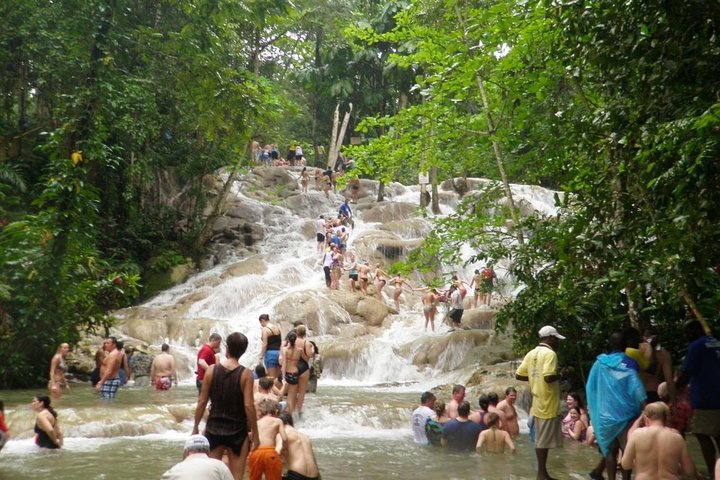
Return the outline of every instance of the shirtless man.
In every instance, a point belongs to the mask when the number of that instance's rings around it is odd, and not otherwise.
[[[457,418],[458,414],[458,406],[464,401],[465,395],[465,385],[456,384],[453,388],[452,393],[452,400],[447,404],[446,408],[446,412],[447,416],[451,419]]]
[[[288,480],[320,480],[320,474],[310,440],[307,436],[294,429],[293,416],[285,412],[280,415],[280,418],[285,425],[287,440],[284,458],[288,470],[284,478]]]
[[[689,455],[687,446],[684,440],[678,432],[665,426],[670,414],[669,408],[663,402],[656,402],[646,405],[642,418],[646,427],[637,429],[629,435],[628,442],[621,462],[624,470],[634,470],[636,480],[662,480],[679,479],[681,474],[687,476],[699,478],[704,478],[696,472],[695,467]]]
[[[510,449],[511,453],[515,453],[515,446],[510,435],[507,431],[499,429],[499,418],[496,412],[492,412],[487,415],[487,429],[481,432],[478,438],[476,449],[477,454],[484,451],[490,453],[504,453],[506,445]]]
[[[517,390],[513,387],[508,387],[505,392],[506,395],[504,400],[500,401],[497,405],[497,410],[503,413],[505,417],[503,424],[503,428],[512,436],[518,436],[520,432],[517,412],[514,406],[515,402],[517,399]]]
[[[262,418],[261,417],[261,413],[260,404],[265,400],[269,400],[273,401],[278,402],[279,399],[277,395],[273,394],[273,380],[268,377],[263,377],[258,379],[257,384],[258,390],[254,394],[254,401],[258,419]]]
[[[423,312],[425,319],[425,331],[427,331],[428,325],[429,323],[433,332],[435,331],[434,322],[435,317],[437,310],[437,304],[439,299],[439,295],[436,289],[432,288],[427,288],[425,293],[422,298],[423,306]]]
[[[366,261],[358,267],[359,277],[359,288],[363,295],[368,295],[367,289],[369,282],[370,267],[368,261]]]
[[[154,386],[156,390],[169,390],[174,382],[177,387],[177,376],[174,357],[169,352],[169,344],[163,343],[160,354],[155,357],[151,365],[151,382]]]
[[[279,452],[276,448],[276,437],[279,435],[282,440],[281,450],[287,441],[287,437],[283,422],[273,415],[279,412],[279,406],[277,402],[269,399],[265,399],[260,402],[260,412],[261,418],[257,420],[258,436],[259,443],[257,448],[251,452],[248,458],[248,462],[249,476],[250,480],[260,480],[264,474],[266,480],[281,480],[282,474],[282,462],[280,458]]]
[[[107,353],[102,364],[100,374],[100,379],[96,386],[96,390],[102,399],[114,399],[117,391],[120,385],[119,371],[124,358],[124,353],[117,348],[117,339],[112,336],[106,338],[103,343],[103,348]]]

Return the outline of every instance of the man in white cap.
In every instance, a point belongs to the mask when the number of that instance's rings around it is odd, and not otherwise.
[[[232,473],[226,465],[222,461],[208,457],[207,453],[209,452],[210,448],[209,442],[205,436],[196,434],[189,437],[185,443],[183,455],[184,460],[171,468],[162,475],[161,480],[234,480]]]
[[[553,326],[544,326],[539,331],[540,343],[525,356],[515,375],[517,380],[528,381],[533,398],[530,413],[534,423],[535,435],[535,448],[538,466],[537,480],[547,480],[551,478],[548,473],[546,467],[549,449],[561,447],[562,442],[560,406],[560,397],[559,380],[561,376],[558,371],[556,350],[560,341],[565,339]]]

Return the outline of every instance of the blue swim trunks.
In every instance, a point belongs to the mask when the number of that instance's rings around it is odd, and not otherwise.
[[[114,399],[117,391],[121,383],[119,377],[114,377],[116,378],[109,379],[103,384],[99,393],[101,398],[106,399]]]
[[[264,365],[266,369],[275,368],[280,368],[279,360],[280,352],[279,350],[268,350],[265,352]]]

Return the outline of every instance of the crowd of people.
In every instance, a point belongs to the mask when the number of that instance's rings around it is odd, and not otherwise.
[[[118,389],[132,380],[135,386],[142,387],[152,386],[155,390],[169,390],[173,384],[177,385],[178,381],[175,360],[170,353],[170,346],[166,343],[161,344],[161,352],[153,358],[142,346],[126,346],[113,335],[104,339],[102,347],[95,354],[95,369],[91,377],[91,383],[95,387],[101,398],[108,400],[115,398]]]
[[[317,345],[307,338],[307,328],[299,323],[283,337],[279,326],[271,322],[269,314],[261,314],[259,320],[261,331],[261,351],[258,365],[251,371],[239,363],[248,346],[247,337],[239,332],[232,333],[226,339],[225,361],[217,362],[222,338],[214,333],[198,352],[197,367],[199,398],[195,413],[192,435],[198,435],[209,401],[210,407],[203,434],[207,441],[203,453],[211,459],[228,458],[228,466],[235,479],[241,479],[247,466],[251,480],[258,480],[264,476],[268,480],[284,478],[301,480],[321,478],[308,437],[294,429],[293,415],[302,416],[305,394],[312,375],[317,379],[321,372],[321,362]],[[283,463],[288,471],[282,477]],[[179,478],[166,474],[166,478]]]
[[[591,445],[600,453],[597,465],[589,474],[591,479],[614,478],[618,469],[624,478],[649,479],[690,477],[701,478],[689,455],[685,438],[692,417],[692,433],[698,440],[710,478],[716,478],[720,464],[717,447],[720,436],[720,342],[705,333],[699,321],[689,321],[685,328],[689,345],[681,374],[666,378],[671,359],[652,330],[643,337],[633,328],[614,331],[609,337],[609,353],[598,355],[588,376],[585,395],[570,391],[565,397],[565,412],[561,414],[560,381],[567,372],[558,367],[557,346],[566,338],[550,325],[539,330],[539,345],[525,355],[515,374],[518,380],[528,382],[532,398],[528,424],[537,459],[537,479],[551,479],[547,468],[548,450],[561,447],[563,440]],[[318,354],[318,347],[308,339],[306,326],[299,324],[283,336],[279,326],[271,322],[268,313],[259,317],[262,341],[260,363],[252,371],[239,363],[249,344],[246,336],[237,332],[225,338],[225,360],[219,361],[223,338],[213,332],[197,354],[197,384],[199,395],[192,432],[184,447],[184,460],[167,472],[162,479],[201,478],[203,474],[220,476],[207,478],[241,478],[247,467],[251,479],[280,479],[285,468],[285,478],[302,479],[320,478],[309,438],[293,428],[293,415],[302,416],[304,393]],[[471,408],[464,385],[454,385],[448,404],[439,401],[433,392],[424,392],[410,422],[415,443],[454,450],[487,453],[515,452],[514,440],[520,433],[516,388],[508,387],[501,402],[496,392],[480,395],[477,411]],[[59,397],[64,387],[68,346],[62,344],[51,361],[49,395],[34,396],[31,407],[35,414],[35,442],[40,448],[62,449],[63,437],[57,412],[53,409],[51,396]],[[96,388],[103,398],[108,398],[106,391],[119,380],[118,370],[124,362],[116,339],[108,336],[103,343],[105,354]],[[160,354],[150,361],[149,383],[162,390],[177,381],[168,345],[163,345]],[[10,436],[0,402],[0,449]],[[203,434],[198,434],[205,418]]]
[[[262,147],[258,141],[252,141],[251,146],[251,156],[255,164],[278,167],[302,167],[299,178],[301,193],[308,193],[310,177],[314,176],[314,190],[323,191],[328,199],[331,191],[337,192],[337,183],[339,178],[352,169],[353,161],[339,153],[334,166],[330,165],[325,169],[309,166],[301,144],[294,141],[289,147],[287,153],[284,157],[280,154],[280,150],[276,144],[267,144]],[[360,183],[358,175],[354,175],[346,181],[351,201],[357,202],[359,194]],[[324,154],[324,147],[318,146],[318,161],[321,162]]]
[[[614,331],[610,337],[610,352],[598,356],[590,372],[586,387],[587,409],[580,394],[575,392],[567,393],[565,415],[561,414],[560,380],[568,373],[558,367],[557,348],[564,337],[553,326],[544,326],[538,333],[540,344],[525,355],[515,374],[518,380],[528,382],[532,398],[528,424],[537,459],[537,480],[551,479],[547,469],[548,450],[561,447],[563,440],[591,445],[601,454],[598,463],[589,473],[590,479],[615,479],[619,468],[623,478],[650,479],[670,479],[685,476],[702,479],[689,455],[685,437],[692,417],[692,432],[697,439],[711,479],[720,478],[720,343],[704,331],[699,321],[686,322],[685,330],[689,344],[681,375],[672,377],[670,357],[651,330],[642,338],[634,328]],[[411,425],[415,442],[422,445],[436,445],[453,450],[500,453],[514,450],[513,438],[520,434],[515,406],[517,391],[509,386],[502,402],[497,402],[497,394],[481,395],[478,402],[480,409],[474,413],[465,397],[465,386],[455,385],[448,405],[438,401],[432,392],[422,393],[421,404],[412,414]],[[690,385],[688,402],[686,385]]]
[[[392,288],[390,298],[396,310],[400,312],[400,300],[404,291],[413,292],[422,291],[423,314],[425,319],[425,329],[435,331],[435,318],[441,303],[446,306],[442,322],[447,322],[451,330],[460,329],[468,289],[474,289],[474,296],[471,302],[474,308],[490,305],[492,293],[497,283],[497,276],[490,262],[481,270],[477,269],[470,283],[461,280],[456,275],[452,276],[449,286],[441,292],[440,289],[430,286],[415,287],[399,272],[391,275],[383,269],[381,263],[375,263],[373,267],[368,259],[359,261],[353,252],[347,250],[354,223],[352,209],[347,198],[341,205],[336,216],[321,215],[314,221],[317,245],[317,251],[321,256],[321,262],[327,288],[338,290],[344,273],[347,273],[347,287],[353,293],[358,292],[365,296],[373,296],[384,302],[383,290],[389,283]]]
[[[197,353],[196,386],[199,394],[191,435],[185,443],[182,461],[166,472],[161,478],[177,480],[242,479],[247,467],[251,479],[279,480],[283,478],[294,480],[319,479],[320,475],[309,437],[294,429],[293,415],[302,416],[305,394],[312,379],[316,383],[322,371],[322,361],[317,344],[308,339],[306,326],[298,324],[283,337],[279,326],[271,322],[268,313],[259,316],[262,343],[259,363],[253,371],[240,364],[240,358],[247,350],[248,338],[237,331],[225,337],[224,360],[220,361],[223,339],[219,333],[212,333]],[[163,344],[160,353],[153,358],[141,351],[141,357],[130,347],[118,348],[119,341],[113,336],[103,339],[102,355],[98,354],[98,369],[95,387],[101,399],[112,400],[122,383],[119,371],[125,370],[127,380],[134,376],[137,386],[152,387],[158,390],[167,390],[178,383],[174,359],[167,344]],[[30,404],[35,414],[35,443],[39,448],[56,449],[63,447],[63,437],[57,412],[53,409],[51,396],[37,395]],[[49,391],[57,399],[67,382],[65,359],[70,346],[63,344],[51,361]],[[4,419],[4,405],[0,401],[0,450],[11,436]],[[147,382],[137,380],[148,376]],[[203,433],[199,434],[204,421]],[[287,471],[282,474],[284,464]]]

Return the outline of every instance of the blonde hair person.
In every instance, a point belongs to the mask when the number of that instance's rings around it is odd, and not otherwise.
[[[62,343],[58,348],[51,360],[50,366],[48,388],[50,393],[53,398],[59,398],[62,393],[62,388],[66,389],[69,394],[70,390],[70,387],[65,375],[68,369],[65,360],[66,354],[70,351],[70,347],[68,343]]]

